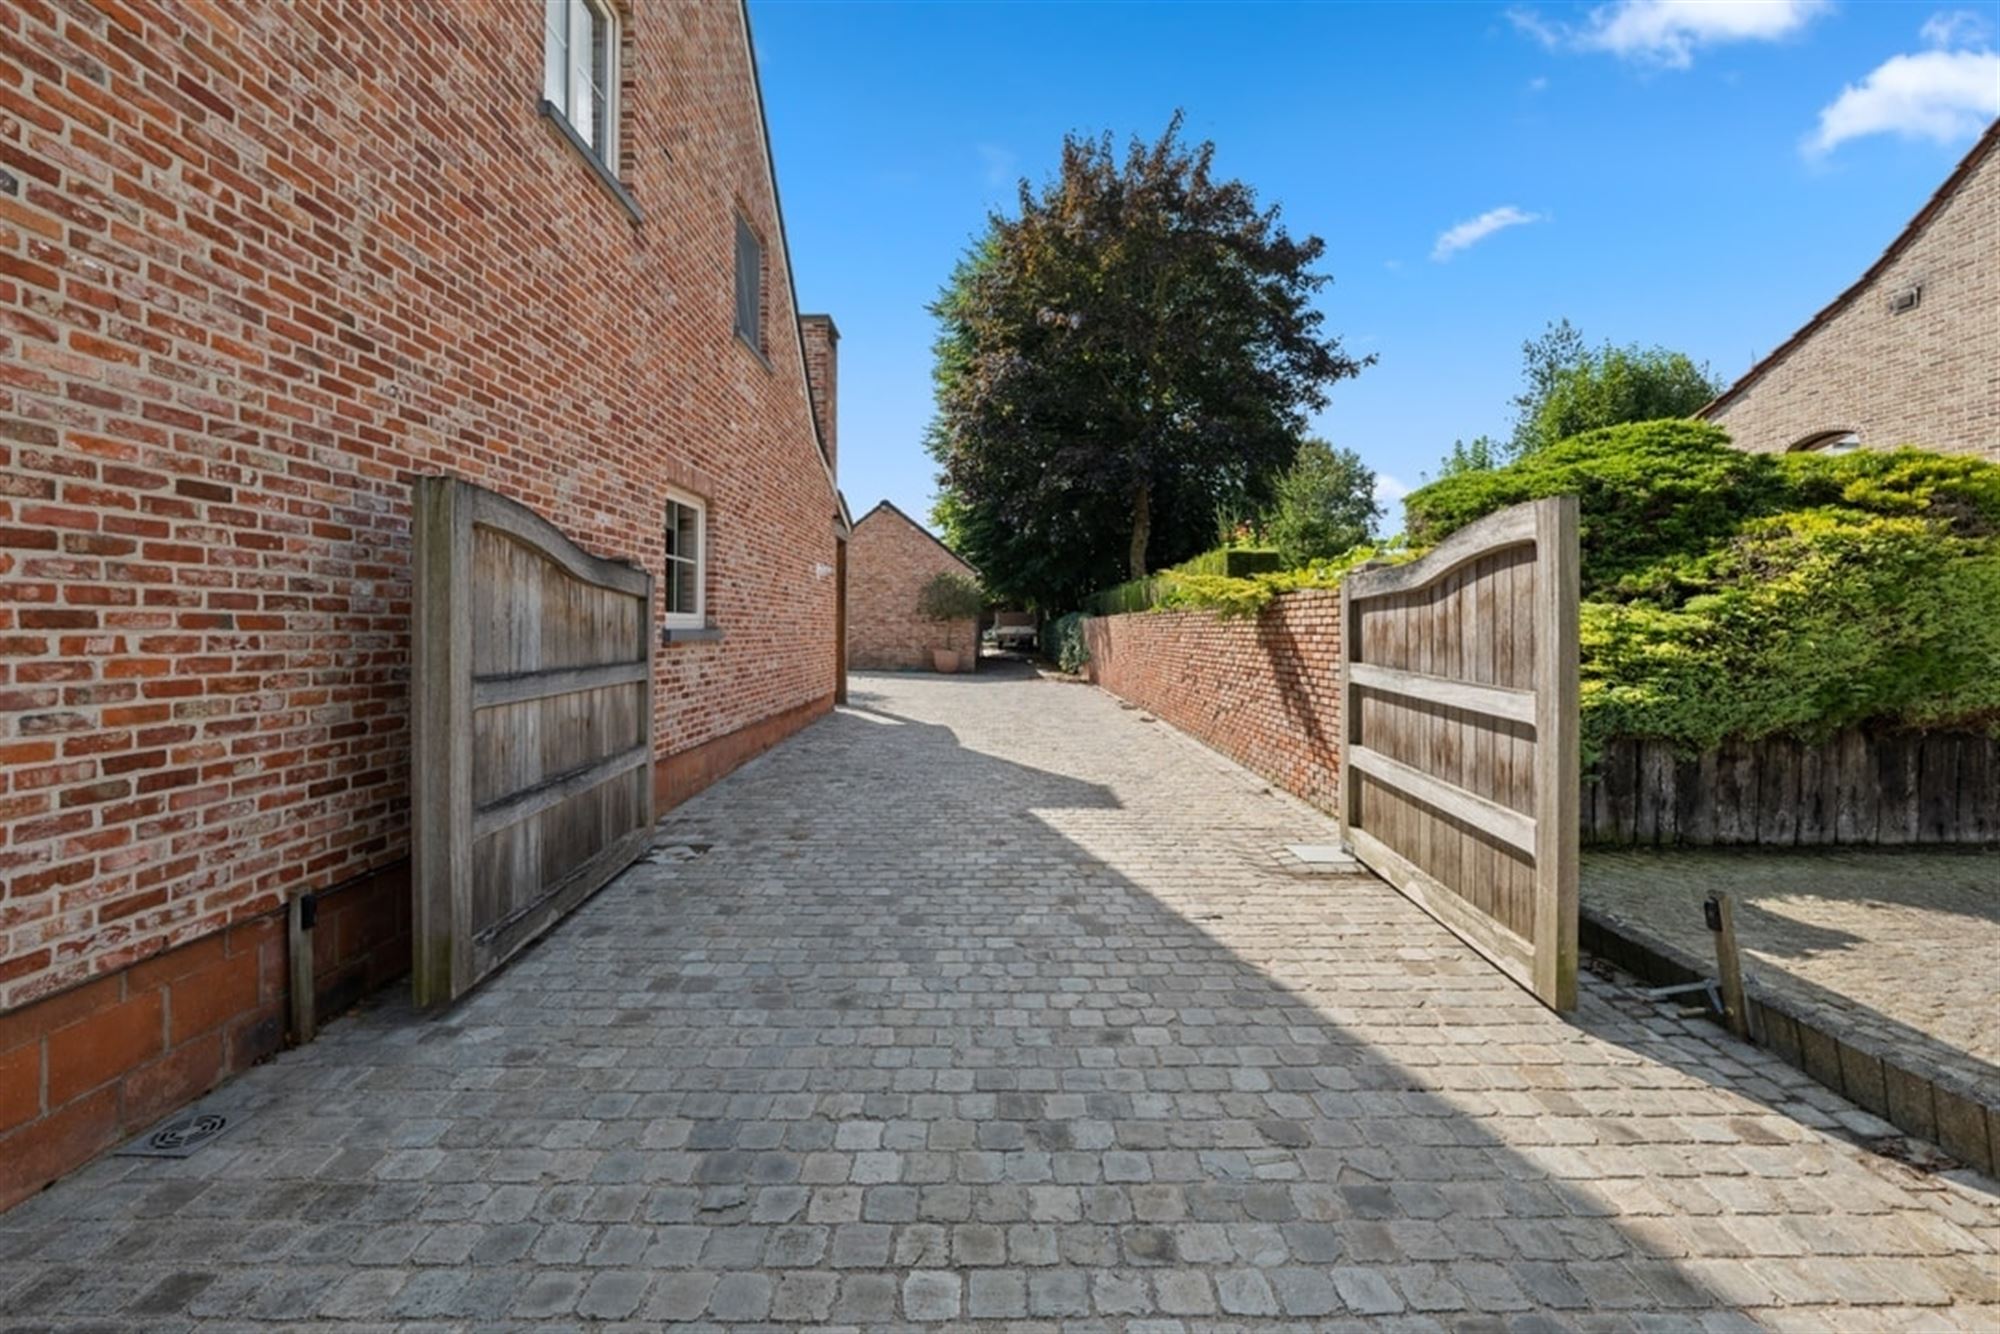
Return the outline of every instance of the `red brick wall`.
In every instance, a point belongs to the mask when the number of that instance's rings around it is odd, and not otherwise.
[[[183,1104],[276,1051],[285,1039],[289,985],[283,911],[244,921],[111,974],[0,1015],[0,1211],[71,1168],[145,1130]],[[405,863],[323,896],[313,937],[317,1012],[327,1018],[346,1008],[363,992],[404,973],[409,966],[409,893]]]
[[[1255,618],[1225,619],[1211,612],[1158,611],[1089,619],[1086,624],[1092,680],[1323,810],[1334,811],[1338,796],[1339,698],[1339,593],[1333,590],[1306,590],[1277,597]]]
[[[921,588],[940,571],[976,578],[976,572],[900,511],[883,502],[857,522],[849,544],[848,663],[854,669],[932,669],[932,649],[947,646],[976,660],[978,649],[977,621],[971,619],[940,624],[925,619],[916,612]]]
[[[813,413],[818,428],[820,443],[830,464],[837,470],[837,428],[838,394],[837,360],[838,330],[831,318],[820,313],[799,316]]]
[[[735,5],[637,6],[625,30],[624,184],[646,215],[635,225],[550,122],[540,118],[541,8],[532,4],[389,5],[319,0],[260,6],[20,1],[0,8],[0,710],[0,1011],[274,910],[284,897],[396,862],[407,850],[408,481],[449,470],[528,502],[592,550],[660,569],[662,496],[670,482],[707,497],[712,528],[708,602],[722,641],[661,649],[657,717],[663,758],[827,706],[833,680],[833,491],[817,450],[741,17]],[[767,362],[733,335],[733,215],[740,211],[767,240]]]

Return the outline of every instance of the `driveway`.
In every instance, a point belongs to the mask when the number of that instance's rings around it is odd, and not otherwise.
[[[1327,820],[1105,694],[1012,670],[970,678],[858,676],[852,705],[672,813],[658,851],[466,1002],[429,1020],[384,1002],[207,1099],[242,1120],[187,1160],[109,1158],[0,1219],[0,1325],[103,1324],[162,1331],[201,1322],[432,1324],[699,1320],[711,1327],[814,1325],[1170,1331],[1392,1318],[1408,1329],[1983,1328],[2000,1325],[2000,1215],[1991,1181],[1925,1176],[1848,1141],[1870,1121],[1790,1068],[1590,977],[1577,1023],[1554,1018],[1387,887],[1364,877],[1309,874],[1282,849],[1335,838]]]

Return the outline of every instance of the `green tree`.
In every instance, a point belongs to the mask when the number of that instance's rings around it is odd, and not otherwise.
[[[1661,348],[1615,347],[1607,345],[1580,363],[1559,372],[1531,418],[1528,450],[1540,449],[1585,432],[1633,422],[1690,417],[1720,392],[1722,386],[1685,354]]]
[[[1300,446],[1294,463],[1275,483],[1273,503],[1265,519],[1265,533],[1287,567],[1295,568],[1334,557],[1367,540],[1383,512],[1374,495],[1376,476],[1352,449],[1336,449],[1319,439],[1306,439]]]
[[[1455,440],[1451,450],[1440,462],[1437,478],[1441,479],[1471,472],[1487,471],[1504,465],[1512,455],[1508,445],[1482,434],[1468,443],[1462,439]]]
[[[1548,323],[1540,336],[1523,341],[1522,391],[1512,399],[1516,414],[1506,457],[1495,460],[1494,467],[1527,452],[1541,443],[1536,432],[1535,419],[1563,375],[1583,365],[1590,355],[1582,334],[1567,318]]]
[[[1660,347],[1615,346],[1608,342],[1593,350],[1576,327],[1566,319],[1549,323],[1542,334],[1522,344],[1522,390],[1511,400],[1516,412],[1513,429],[1504,451],[1483,464],[1476,463],[1478,440],[1463,452],[1458,445],[1444,461],[1440,477],[1471,467],[1497,467],[1580,433],[1632,422],[1689,417],[1725,387],[1685,354]]]
[[[1089,591],[1190,556],[1207,546],[1219,507],[1262,505],[1274,478],[1293,458],[1306,413],[1324,406],[1327,387],[1367,363],[1345,356],[1311,299],[1330,280],[1313,268],[1325,248],[1317,237],[1294,238],[1245,183],[1215,178],[1212,143],[1185,146],[1178,113],[1157,141],[1116,154],[1110,138],[1065,138],[1059,174],[1037,190],[1023,182],[1016,217],[994,214],[931,308],[940,325],[934,373],[937,409],[926,443],[940,470],[939,519],[951,544],[981,570],[994,597],[1049,609],[1074,605]]]

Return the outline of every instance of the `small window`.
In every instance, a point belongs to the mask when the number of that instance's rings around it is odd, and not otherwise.
[[[763,244],[745,220],[739,215],[736,219],[735,236],[735,331],[754,349],[763,354],[762,326],[763,300]]]
[[[1787,452],[1816,453],[1832,456],[1854,453],[1863,448],[1859,434],[1849,431],[1828,431],[1809,436],[1792,445]]]
[[[545,70],[544,97],[598,161],[610,169],[617,161],[617,146],[618,36],[615,16],[605,0],[545,0]]]
[[[667,500],[665,518],[664,623],[667,628],[699,628],[705,625],[705,562],[706,556],[705,503],[693,497],[671,492]]]

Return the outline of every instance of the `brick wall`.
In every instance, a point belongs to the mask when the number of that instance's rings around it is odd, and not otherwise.
[[[1783,451],[1818,432],[1855,432],[1867,446],[1913,445],[2000,461],[2000,153],[1990,146],[1999,135],[1989,131],[1986,151],[1969,159],[1970,170],[1896,256],[1796,347],[1782,354],[1706,417],[1727,429],[1738,446],[1757,452]],[[1891,311],[1890,297],[1919,283],[1923,289],[1917,306],[1901,313]]]
[[[1085,622],[1092,680],[1323,810],[1334,811],[1339,793],[1339,591],[1305,590],[1276,597],[1254,618],[1224,618],[1206,611],[1158,611],[1091,619]]]
[[[799,320],[811,396],[811,404],[821,443],[830,466],[837,470],[837,415],[838,411],[837,350],[839,333],[831,317],[821,314],[801,315]]]
[[[931,669],[933,648],[950,647],[976,660],[978,649],[977,621],[969,619],[941,624],[923,619],[916,610],[921,588],[938,573],[948,571],[976,578],[974,570],[886,500],[856,523],[849,547],[848,620],[848,663],[854,669]]]
[[[290,982],[283,911],[237,923],[114,972],[0,1015],[0,1211],[77,1165],[144,1131],[185,1103],[277,1051],[286,1038]],[[313,941],[317,1014],[331,1018],[370,990],[406,973],[410,956],[410,901],[406,862],[321,896]]]
[[[277,6],[19,1],[0,8],[0,863],[0,1013],[26,1021],[41,998],[145,989],[118,971],[233,930],[267,932],[285,898],[397,866],[408,848],[408,485],[414,475],[448,470],[525,501],[595,552],[660,569],[662,500],[669,484],[706,497],[711,524],[708,605],[722,639],[660,650],[657,695],[661,793],[674,795],[828,708],[833,687],[833,488],[815,438],[742,15],[735,5],[631,6],[624,29],[623,187],[644,213],[637,223],[538,107],[543,62],[540,5],[465,4],[402,10],[356,0],[292,0]],[[765,238],[766,346],[754,350],[733,335],[733,227],[738,212]],[[47,1038],[48,1078],[67,1090],[66,1048]]]

